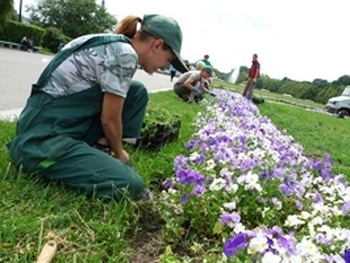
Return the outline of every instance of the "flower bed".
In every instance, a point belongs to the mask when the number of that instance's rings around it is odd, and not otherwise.
[[[343,175],[332,174],[332,160],[326,153],[324,162],[315,159],[310,160],[303,155],[303,148],[290,136],[278,130],[268,118],[260,115],[257,107],[241,96],[229,91],[216,90],[216,99],[208,99],[206,112],[199,114],[196,120],[197,129],[191,140],[187,142],[188,156],[180,155],[175,158],[174,165],[175,176],[166,180],[163,184],[165,188],[160,197],[160,210],[166,223],[165,237],[173,244],[179,243],[191,232],[206,245],[206,250],[215,255],[217,261],[231,258],[237,262],[349,262],[350,228],[350,189],[344,180]]]

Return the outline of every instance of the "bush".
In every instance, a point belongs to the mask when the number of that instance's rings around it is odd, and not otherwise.
[[[23,36],[32,36],[34,41],[34,45],[37,46],[41,46],[41,44],[42,38],[46,30],[40,27],[22,23],[10,20],[9,20],[5,22],[3,26],[0,30],[0,40],[8,41],[11,42],[20,43]]]
[[[67,37],[64,36],[61,30],[55,27],[48,27],[47,29],[46,27],[46,32],[43,37],[43,47],[45,47],[49,49],[53,52],[57,52],[58,51],[58,47],[61,42],[65,44],[65,43],[69,42],[67,41]]]

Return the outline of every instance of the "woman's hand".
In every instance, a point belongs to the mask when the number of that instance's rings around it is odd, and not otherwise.
[[[115,154],[114,157],[121,160],[126,163],[130,162],[129,161],[129,154],[123,149],[121,153],[119,154]]]

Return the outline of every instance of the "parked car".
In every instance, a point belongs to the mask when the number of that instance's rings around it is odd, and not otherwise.
[[[350,116],[350,86],[346,86],[341,95],[337,97],[330,98],[327,103],[325,107],[325,111],[329,113],[337,114],[343,116]]]

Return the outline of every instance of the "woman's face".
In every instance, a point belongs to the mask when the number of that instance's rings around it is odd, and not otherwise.
[[[168,48],[164,48],[164,44],[163,40],[154,38],[150,40],[150,42],[149,47],[142,58],[139,57],[140,64],[141,64],[144,70],[148,73],[152,73],[156,71],[165,67],[169,63],[175,59],[175,56],[172,51]]]

